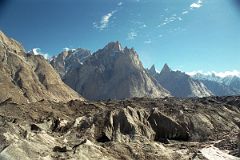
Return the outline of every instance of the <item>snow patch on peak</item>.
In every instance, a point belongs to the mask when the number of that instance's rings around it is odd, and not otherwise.
[[[203,77],[210,77],[208,76],[215,77],[223,78],[228,77],[240,77],[240,71],[236,70],[230,71],[218,72],[214,71],[204,72],[200,70],[201,71],[197,71],[187,72],[187,74],[193,77],[197,77],[195,76],[200,77],[200,76]]]

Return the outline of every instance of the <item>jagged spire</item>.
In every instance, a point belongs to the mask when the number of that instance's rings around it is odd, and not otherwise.
[[[156,73],[156,69],[154,63],[149,70],[150,73],[155,74]]]
[[[104,48],[105,49],[111,49],[117,51],[121,51],[122,50],[121,43],[120,45],[119,41],[115,41],[117,42],[111,42],[107,44]]]
[[[171,72],[172,71],[168,65],[166,64],[164,64],[164,66],[161,72],[162,73]]]

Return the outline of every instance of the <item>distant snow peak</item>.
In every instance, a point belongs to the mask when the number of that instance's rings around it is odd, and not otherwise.
[[[62,49],[65,51],[67,51],[71,50],[67,47]]]
[[[187,72],[188,75],[193,76],[201,76],[199,75],[206,76],[218,77],[223,78],[228,77],[232,77],[237,76],[235,77],[240,77],[240,71],[236,70],[230,71],[218,72],[214,71],[204,72],[200,70],[201,71],[197,71]]]

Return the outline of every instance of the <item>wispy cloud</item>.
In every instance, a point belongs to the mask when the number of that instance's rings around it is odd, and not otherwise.
[[[123,4],[123,2],[119,2],[118,5],[118,6],[122,6]]]
[[[41,55],[46,59],[50,58],[49,57],[48,53],[43,53],[40,48],[33,48],[35,49],[31,49],[33,50],[29,52],[35,55]]]
[[[151,44],[152,43],[151,39],[149,39],[143,42],[146,44]]]
[[[161,27],[168,24],[173,22],[177,20],[182,21],[182,17],[179,16],[179,17],[175,14],[171,15],[173,16],[167,17],[165,18],[162,23],[159,24],[158,27]]]
[[[133,40],[137,37],[137,33],[134,31],[132,31],[128,33],[127,41],[128,40]]]
[[[195,2],[190,4],[189,8],[185,9],[181,12],[177,14],[178,13],[171,15],[173,16],[166,17],[158,26],[158,27],[162,27],[166,25],[176,21],[176,20],[181,21],[182,21],[184,16],[188,14],[194,9],[195,9],[199,8],[203,6],[203,0],[198,0]],[[168,8],[165,8],[167,9],[163,9],[166,11],[168,11]],[[162,14],[161,16],[163,16]]]
[[[105,30],[103,29],[107,28],[111,18],[117,11],[118,10],[113,10],[115,11],[112,11],[108,13],[102,17],[100,22],[98,23],[94,22],[93,25],[94,27],[100,30]]]
[[[202,7],[202,0],[198,0],[197,2],[191,4],[190,7],[191,9],[198,8]]]
[[[188,14],[190,12],[188,11],[184,11],[183,10],[182,15]]]

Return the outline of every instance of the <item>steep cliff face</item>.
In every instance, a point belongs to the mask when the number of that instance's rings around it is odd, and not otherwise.
[[[163,97],[171,95],[158,84],[155,80],[151,78],[143,67],[136,52],[135,53],[134,49],[122,48],[119,42],[111,42],[102,49],[99,50],[95,53],[89,57],[79,66],[69,70],[63,78],[64,82],[70,86],[76,91],[81,94],[88,99],[92,99],[96,100],[101,99],[121,99],[133,97],[141,97],[145,96],[150,97]]]
[[[166,63],[160,73],[157,73],[154,66],[149,70],[149,74],[150,74],[166,89],[174,96],[179,97],[205,97],[213,95],[204,84],[197,80],[192,79],[190,76],[182,72],[178,71],[172,71]]]
[[[13,99],[13,101],[21,103],[31,102],[38,101],[43,99],[47,99],[55,101],[64,101],[72,99],[82,99],[78,94],[63,83],[59,76],[47,61],[42,56],[38,55],[26,54],[23,47],[16,41],[9,38],[1,32],[0,37],[0,85],[1,91],[0,98],[0,102],[5,100],[9,98]]]
[[[50,63],[56,70],[60,75],[62,78],[66,73],[66,72],[72,68],[74,68],[81,64],[85,59],[91,55],[91,52],[88,50],[79,48],[77,49],[67,50],[62,52],[58,55],[52,58],[52,61],[51,59]]]

